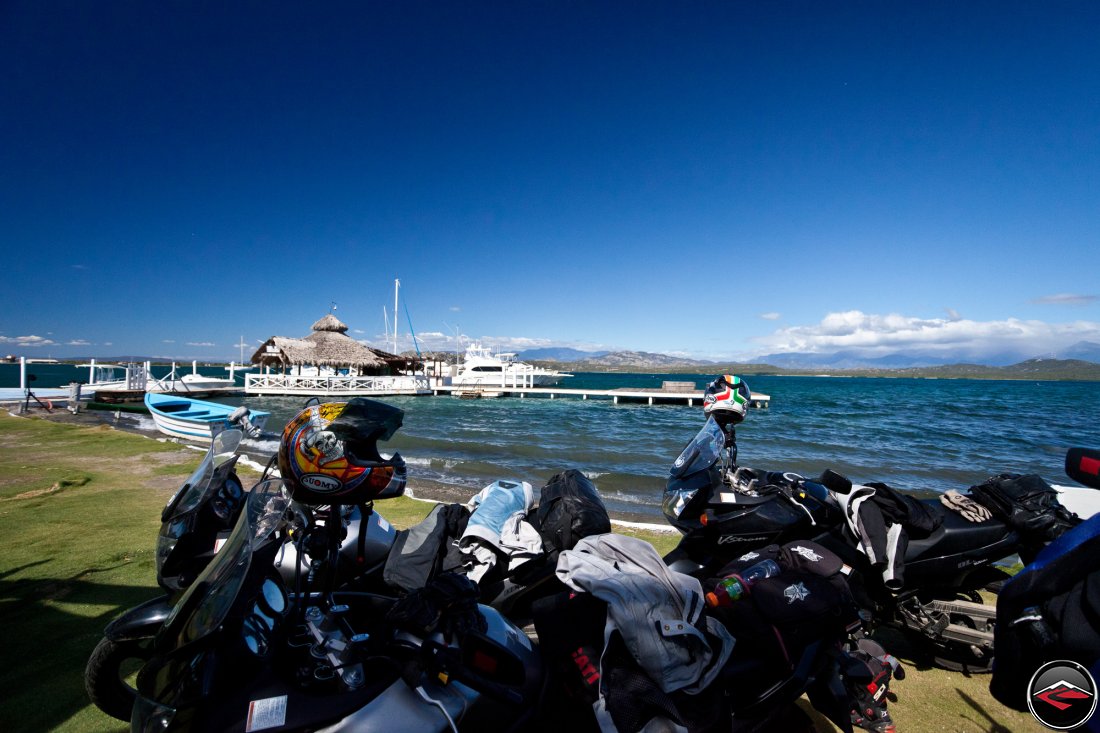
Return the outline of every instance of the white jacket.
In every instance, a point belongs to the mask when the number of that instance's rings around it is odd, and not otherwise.
[[[649,676],[666,692],[682,690],[689,694],[699,693],[713,681],[729,657],[735,640],[722,624],[712,617],[702,618],[705,602],[700,581],[669,569],[652,545],[642,540],[624,535],[602,534],[584,538],[575,547],[560,554],[556,571],[563,583],[576,590],[590,593],[609,604],[604,636],[605,648],[612,632],[619,631],[632,656]],[[718,643],[714,649],[700,628],[704,628]]]

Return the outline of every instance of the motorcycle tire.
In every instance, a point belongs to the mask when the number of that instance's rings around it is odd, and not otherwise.
[[[86,666],[84,679],[86,691],[91,701],[103,712],[116,719],[129,722],[137,691],[127,680],[140,666],[152,656],[151,640],[133,640],[116,642],[103,637],[93,651]]]

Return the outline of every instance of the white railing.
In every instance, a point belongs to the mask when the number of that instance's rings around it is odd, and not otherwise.
[[[245,393],[260,395],[370,395],[431,394],[429,379],[426,375],[401,376],[363,376],[333,375],[319,376],[272,374],[247,374],[245,378]]]

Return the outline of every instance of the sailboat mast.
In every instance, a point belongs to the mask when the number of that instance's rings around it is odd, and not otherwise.
[[[398,294],[400,282],[399,279],[395,279],[395,300],[394,311],[395,315],[394,324],[393,354],[398,354],[397,346],[398,334]]]

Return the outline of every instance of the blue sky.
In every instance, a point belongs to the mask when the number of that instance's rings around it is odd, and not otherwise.
[[[1091,2],[349,3],[52,3],[12,0],[0,8],[0,237],[5,255],[0,352],[34,356],[137,354],[185,359],[238,357],[272,335],[301,336],[334,304],[354,336],[381,347],[395,277],[423,347],[455,348],[462,337],[515,348],[558,345],[587,349],[630,349],[723,359],[786,351],[922,352],[976,359],[995,353],[1041,354],[1100,337],[1100,5]],[[410,347],[402,312],[399,348]]]

